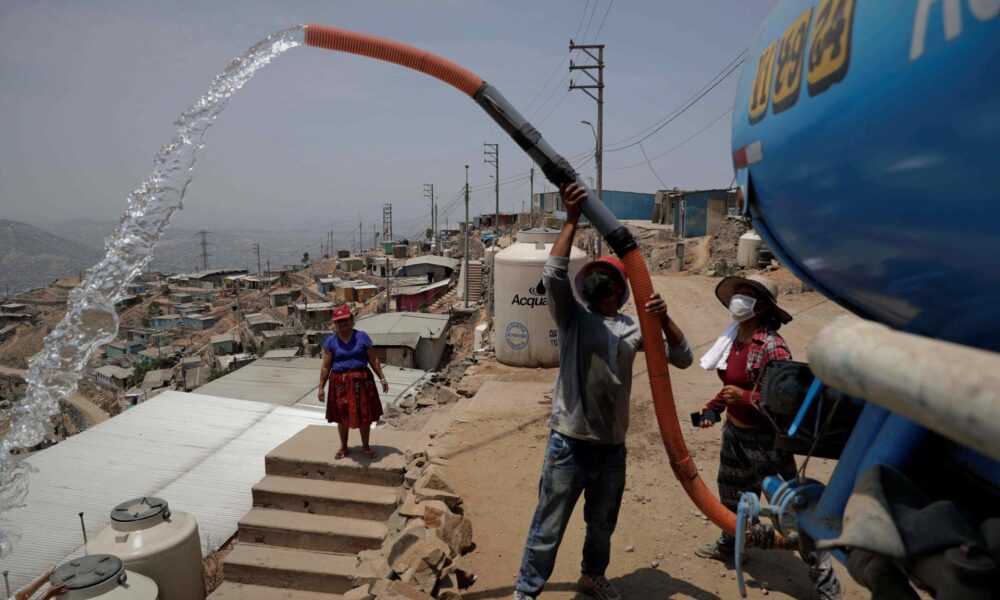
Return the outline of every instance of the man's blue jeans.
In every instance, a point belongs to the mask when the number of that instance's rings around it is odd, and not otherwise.
[[[586,531],[581,572],[590,575],[604,575],[610,559],[611,537],[616,525],[625,484],[626,454],[625,444],[599,444],[567,437],[553,431],[548,443],[539,486],[539,500],[527,538],[520,572],[515,585],[516,590],[533,597],[540,593],[553,570],[559,545],[580,493],[584,494],[584,515]]]

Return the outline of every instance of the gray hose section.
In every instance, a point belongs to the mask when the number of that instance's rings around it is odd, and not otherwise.
[[[840,317],[819,332],[807,351],[810,369],[823,382],[850,395],[871,401],[953,441],[971,448],[995,460],[1000,459],[1000,354],[897,331],[882,325],[849,317]]]
[[[550,182],[557,186],[574,182],[587,189],[587,198],[580,209],[602,236],[607,237],[622,227],[621,223],[599,199],[591,188],[587,186],[566,159],[554,150],[542,136],[503,96],[495,87],[485,83],[474,99],[494,120],[539,166]]]

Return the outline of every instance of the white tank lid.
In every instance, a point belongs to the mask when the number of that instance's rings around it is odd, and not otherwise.
[[[124,573],[124,562],[118,557],[108,554],[91,554],[65,563],[56,569],[50,577],[49,581],[51,585],[65,585],[68,590],[78,590],[92,588],[115,578]]]
[[[167,501],[156,497],[140,497],[118,504],[111,512],[110,518],[114,521],[121,523],[132,523],[156,518],[165,519],[169,518],[170,513]]]
[[[554,243],[559,236],[559,230],[548,228],[534,228],[521,230],[517,234],[517,243],[535,243],[539,242],[546,243]]]

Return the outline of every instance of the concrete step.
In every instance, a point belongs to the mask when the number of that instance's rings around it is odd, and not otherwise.
[[[313,591],[309,591],[245,584],[226,581],[209,596],[207,600],[340,600],[344,597],[340,595]]]
[[[267,475],[252,488],[253,506],[262,508],[381,521],[387,520],[396,507],[398,493],[393,488],[343,482]]]
[[[340,444],[337,428],[333,426],[310,425],[268,453],[265,458],[265,472],[269,475],[331,480],[387,486],[402,486],[405,469],[404,452],[408,446],[419,441],[423,437],[416,432],[392,431],[380,428],[371,431],[371,445],[376,454],[375,458],[364,457],[357,446],[353,447],[349,456],[339,460],[334,460],[334,455]]]
[[[226,581],[239,584],[326,593],[341,594],[353,588],[352,580],[356,570],[356,557],[352,555],[341,555],[241,543],[236,545],[224,561],[224,576]],[[231,596],[235,598],[244,598],[244,596]]]
[[[256,544],[325,552],[334,552],[355,554],[362,550],[378,548],[387,534],[387,527],[383,522],[329,515],[321,515],[262,508],[253,508],[239,522],[238,527],[240,544]]]

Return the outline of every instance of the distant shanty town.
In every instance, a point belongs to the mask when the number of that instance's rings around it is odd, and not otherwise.
[[[391,221],[384,223],[381,245],[376,235],[365,250],[337,250],[315,258],[306,253],[301,263],[257,271],[235,268],[208,268],[188,273],[145,272],[128,285],[126,294],[118,300],[119,323],[117,339],[107,342],[89,364],[81,390],[102,410],[114,414],[169,389],[193,391],[211,382],[219,391],[245,375],[225,377],[262,359],[290,361],[296,358],[318,359],[322,345],[331,332],[332,307],[346,303],[357,317],[357,327],[370,334],[381,362],[391,368],[423,374],[437,370],[458,351],[465,354],[486,347],[491,337],[493,256],[516,241],[518,230],[558,228],[565,213],[557,192],[535,193],[530,212],[483,214],[455,229],[429,230],[428,239],[418,242],[392,240]],[[602,199],[619,219],[656,232],[658,270],[691,267],[691,256],[685,260],[684,239],[698,241],[716,233],[735,210],[734,195],[727,189],[689,192],[663,191],[651,194],[605,190]],[[0,309],[0,364],[5,364],[6,381],[0,391],[0,410],[8,409],[19,386],[17,374],[39,345],[40,339],[62,316],[68,292],[79,284],[79,277],[70,277],[5,300]],[[456,324],[473,333],[462,337],[467,347],[456,349],[448,341]],[[596,235],[580,236],[588,254],[601,252]],[[75,428],[71,422],[55,429],[54,442],[62,430]]]

